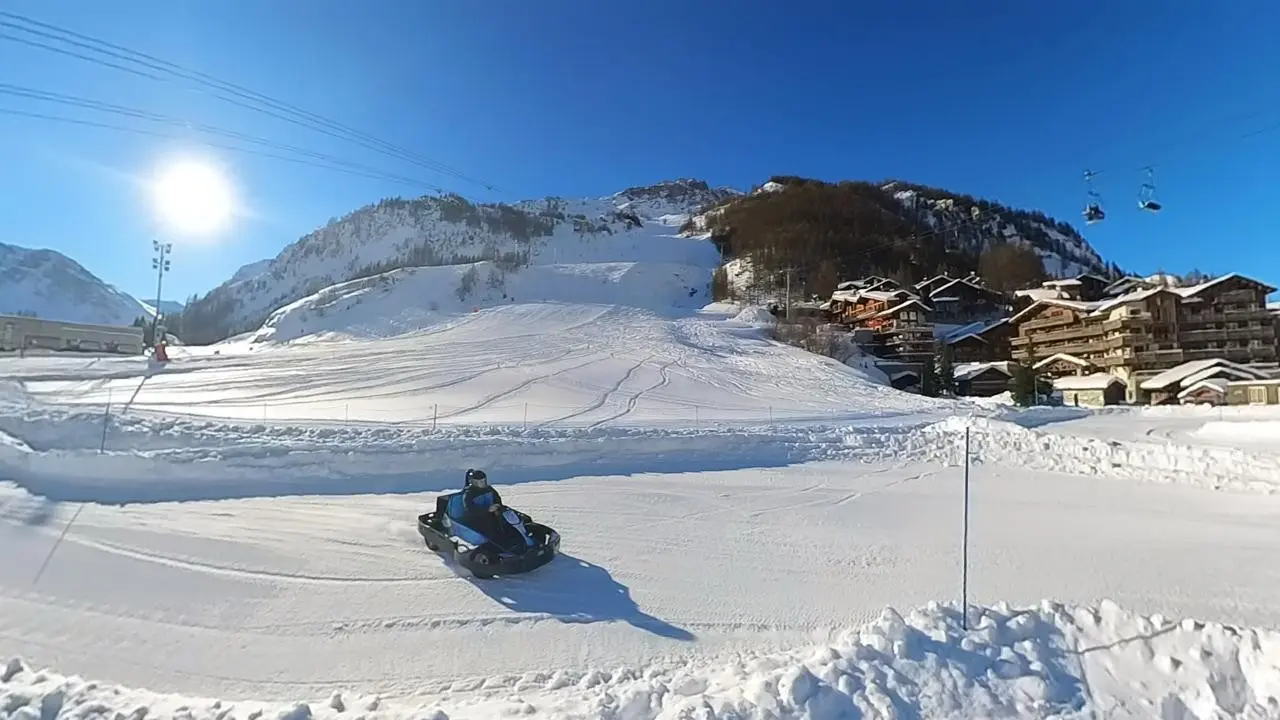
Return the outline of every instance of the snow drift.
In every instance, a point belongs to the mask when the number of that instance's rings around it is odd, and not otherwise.
[[[183,697],[108,685],[27,667],[20,658],[10,659],[0,673],[0,718],[7,720],[90,716],[185,718],[196,720],[273,717],[285,720],[358,716],[369,720],[411,718],[625,718],[633,720],[692,718],[779,719],[878,718],[1141,718],[1280,717],[1280,632],[1133,614],[1106,600],[1094,607],[1070,607],[1046,601],[1035,607],[968,607],[964,616],[954,607],[934,604],[902,614],[888,607],[878,620],[844,634],[830,645],[786,653],[743,657],[730,664],[699,663],[672,670],[663,666],[607,669],[578,674],[550,669],[514,677],[492,677],[481,686],[408,702],[387,701],[334,687],[293,704]]]

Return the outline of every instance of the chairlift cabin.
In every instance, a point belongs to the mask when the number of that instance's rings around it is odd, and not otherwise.
[[[1147,179],[1140,188],[1138,208],[1154,213],[1159,212],[1162,208],[1162,204],[1155,199],[1155,188],[1152,168],[1146,168]]]
[[[1088,198],[1086,206],[1082,214],[1085,218],[1087,224],[1091,225],[1105,219],[1106,215],[1101,206],[1100,196],[1093,187],[1092,182],[1094,175],[1093,171],[1085,171],[1085,178],[1088,187],[1087,196]]]

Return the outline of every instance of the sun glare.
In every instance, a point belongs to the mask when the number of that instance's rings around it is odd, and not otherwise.
[[[216,233],[226,225],[235,209],[230,183],[217,169],[210,165],[199,161],[184,160],[163,167],[153,185],[153,197],[156,208],[163,222],[173,230],[186,235],[206,236]]]

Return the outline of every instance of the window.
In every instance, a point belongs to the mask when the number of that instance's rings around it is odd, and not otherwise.
[[[1267,404],[1267,388],[1264,386],[1254,386],[1248,388],[1248,402],[1251,404]]]

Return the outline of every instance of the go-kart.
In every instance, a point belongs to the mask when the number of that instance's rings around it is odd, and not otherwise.
[[[487,528],[471,527],[480,524],[473,520],[466,522],[462,491],[436,497],[436,510],[418,516],[418,530],[429,550],[440,553],[451,553],[454,560],[478,578],[484,579],[530,572],[550,562],[558,552],[561,537],[555,530],[543,524],[534,522],[527,514],[506,506],[497,507],[491,518],[484,518]]]

